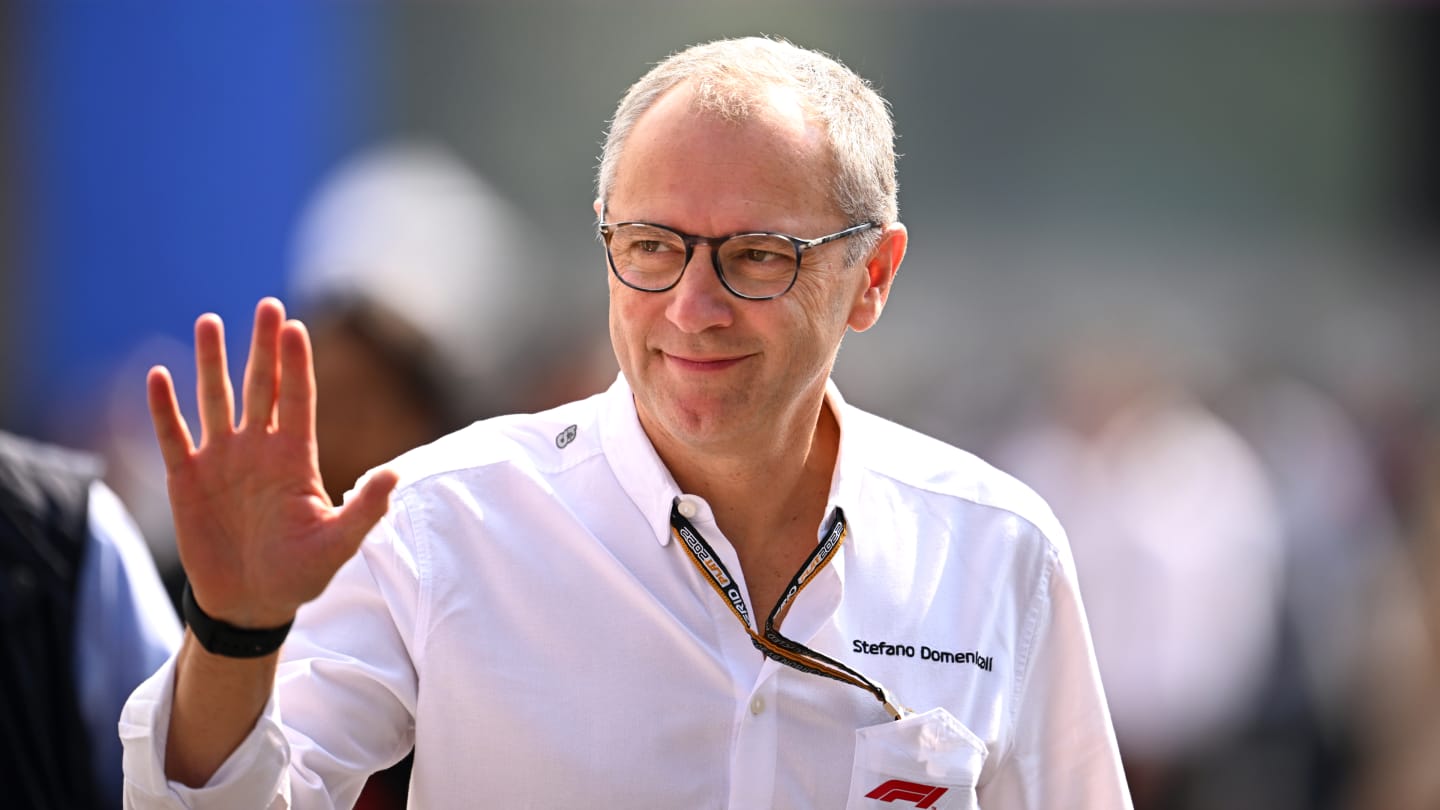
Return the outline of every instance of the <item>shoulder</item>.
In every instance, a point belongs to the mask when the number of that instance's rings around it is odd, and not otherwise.
[[[479,421],[430,443],[407,452],[386,465],[400,476],[397,494],[430,488],[439,480],[514,475],[542,478],[558,474],[600,453],[595,428],[599,399],[603,393],[536,413],[503,415]]]
[[[851,461],[864,467],[868,474],[890,482],[900,494],[926,509],[957,518],[984,512],[1010,526],[1016,535],[1029,535],[1063,558],[1069,555],[1064,532],[1049,505],[1032,488],[971,452],[847,404],[845,414],[845,428],[856,440],[852,446],[860,457]]]
[[[104,468],[98,458],[89,454],[0,432],[0,524],[15,523],[12,528],[28,527],[28,531],[45,530],[53,538],[74,543],[83,538],[92,482],[100,478]]]
[[[49,482],[59,480],[72,480],[87,489],[90,481],[100,477],[104,468],[98,457],[88,453],[34,440],[0,431],[0,478],[9,487],[35,486],[39,482]]]

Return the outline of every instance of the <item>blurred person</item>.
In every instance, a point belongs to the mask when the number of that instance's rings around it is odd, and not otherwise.
[[[1069,533],[1117,735],[1137,809],[1211,807],[1192,794],[1189,781],[1202,757],[1236,739],[1256,708],[1277,636],[1283,550],[1273,495],[1263,467],[1240,436],[1188,391],[1174,358],[1161,357],[1158,346],[1108,334],[1076,341],[1056,367],[1055,390],[1043,411],[998,444],[995,457],[1050,501]],[[1218,790],[1224,808],[1289,806],[1255,801],[1229,785]]]
[[[532,226],[496,191],[447,148],[421,140],[395,140],[361,150],[322,181],[299,219],[288,287],[299,314],[306,319],[314,349],[320,472],[333,503],[369,469],[509,405],[499,392],[519,398],[522,380],[501,376],[526,344],[535,276],[514,272],[515,267],[548,264]]]
[[[1422,460],[1413,486],[1417,489],[1416,513],[1410,517],[1415,542],[1386,569],[1375,590],[1375,609],[1360,657],[1367,664],[1359,680],[1358,727],[1359,780],[1350,797],[1350,810],[1426,810],[1440,806],[1440,683],[1440,420],[1435,420],[1426,435],[1416,441]]]
[[[1341,807],[1354,775],[1355,740],[1364,712],[1361,699],[1371,662],[1368,654],[1380,582],[1402,553],[1395,514],[1375,455],[1348,409],[1328,389],[1288,374],[1269,374],[1246,381],[1222,397],[1219,409],[1257,452],[1272,481],[1281,522],[1285,556],[1282,629],[1265,700],[1256,715],[1249,753],[1267,750],[1272,758],[1285,758],[1308,794],[1301,806],[1315,809]]]
[[[102,481],[99,460],[89,455],[0,432],[0,649],[0,776],[6,806],[41,809],[119,808],[122,794],[121,749],[115,727],[127,696],[178,648],[182,631],[146,548],[123,504]]]
[[[842,336],[879,320],[909,237],[896,216],[894,130],[887,105],[866,82],[832,59],[782,41],[750,37],[695,46],[662,61],[624,95],[607,137],[594,206],[609,272],[611,341],[622,373],[606,392],[544,412],[487,419],[368,473],[341,507],[331,507],[318,473],[308,332],[271,298],[257,306],[237,423],[218,317],[202,315],[195,328],[202,439],[195,447],[164,368],[149,375],[150,404],[167,468],[179,543],[191,584],[185,604],[191,628],[181,652],[132,699],[126,709],[127,799],[133,806],[347,806],[370,773],[416,748],[410,796],[418,806],[597,806],[1125,808],[1129,802],[1066,539],[1047,507],[1028,489],[970,455],[847,405],[829,377]]]

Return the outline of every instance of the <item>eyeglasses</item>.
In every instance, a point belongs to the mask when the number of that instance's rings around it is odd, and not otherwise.
[[[601,223],[598,228],[605,242],[610,266],[617,279],[627,286],[640,291],[661,292],[671,289],[679,282],[692,257],[696,244],[711,246],[713,267],[723,286],[731,293],[743,299],[764,300],[782,296],[794,285],[804,251],[880,226],[875,222],[858,224],[832,234],[812,239],[803,239],[782,233],[764,232],[739,233],[718,237],[707,237],[685,234],[665,226],[646,222]]]

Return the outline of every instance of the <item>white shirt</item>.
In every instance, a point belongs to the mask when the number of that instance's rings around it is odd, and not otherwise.
[[[916,714],[897,722],[867,692],[767,660],[672,536],[669,515],[676,495],[695,508],[691,520],[739,580],[740,564],[703,499],[680,492],[640,427],[624,378],[603,394],[540,414],[489,419],[404,456],[394,465],[402,477],[389,512],[320,598],[302,609],[286,647],[274,697],[251,734],[201,791],[166,782],[162,772],[174,663],[137,690],[122,716],[128,802],[138,807],[349,807],[370,772],[395,762],[415,744],[412,807],[839,808],[1122,808],[1129,803],[1065,538],[1045,505],[1023,486],[967,454],[846,405],[832,383],[826,396],[842,427],[828,510],[842,506],[850,526],[840,554],[795,598],[780,630],[880,682]]]

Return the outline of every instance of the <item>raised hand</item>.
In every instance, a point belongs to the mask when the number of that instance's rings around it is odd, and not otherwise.
[[[273,627],[291,621],[300,605],[318,596],[344,561],[354,554],[367,531],[383,516],[397,477],[390,471],[377,471],[343,507],[331,505],[318,470],[315,425],[315,387],[309,336],[301,322],[286,319],[282,303],[268,297],[258,303],[242,392],[242,412],[236,425],[234,397],[226,361],[222,320],[210,313],[196,321],[195,337],[201,440],[197,446],[178,406],[171,374],[162,366],[149,370],[146,397],[164,461],[179,553],[197,602],[208,615],[240,627]]]

